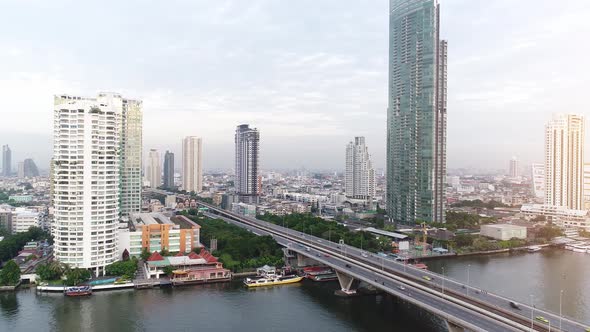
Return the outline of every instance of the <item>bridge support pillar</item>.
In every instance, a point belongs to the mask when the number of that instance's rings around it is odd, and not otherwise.
[[[460,326],[454,324],[450,322],[445,320],[448,332],[463,332],[467,331],[466,329]]]
[[[297,266],[301,267],[313,265],[319,264],[317,262],[311,258],[305,256],[301,254],[297,253]]]
[[[360,282],[353,277],[342,272],[337,270],[336,272],[338,280],[341,286],[341,290],[336,291],[336,295],[343,296],[353,296],[357,295],[357,289]]]

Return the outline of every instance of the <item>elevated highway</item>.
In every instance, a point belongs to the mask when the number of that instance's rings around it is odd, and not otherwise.
[[[510,306],[511,299],[480,290],[430,271],[420,270],[393,260],[368,253],[357,248],[312,236],[253,218],[238,215],[199,201],[199,206],[208,207],[208,216],[219,218],[247,229],[259,235],[272,235],[278,243],[301,255],[308,257],[334,268],[337,272],[343,292],[354,293],[358,281],[362,281],[395,296],[417,305],[443,318],[453,326],[478,331],[575,331],[584,332],[588,327],[571,319],[540,309],[519,303],[517,308]],[[537,315],[544,317],[549,323],[536,320]]]

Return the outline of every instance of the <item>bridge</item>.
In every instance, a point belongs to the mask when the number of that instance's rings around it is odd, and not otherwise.
[[[341,243],[336,243],[253,218],[242,216],[202,202],[197,202],[198,206],[207,208],[206,216],[220,219],[246,229],[258,235],[270,235],[280,244],[301,257],[305,257],[329,266],[336,271],[342,292],[346,294],[354,294],[361,281],[394,296],[402,299],[434,314],[446,321],[450,331],[554,331],[585,332],[590,331],[589,327],[570,318],[522,303],[517,303],[515,308],[509,304],[515,300],[475,288],[471,286],[430,271],[421,270],[393,260],[375,255]],[[543,317],[547,322],[536,320],[538,316]]]

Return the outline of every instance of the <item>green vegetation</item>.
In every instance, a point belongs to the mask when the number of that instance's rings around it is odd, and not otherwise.
[[[290,228],[301,232],[336,242],[343,239],[346,244],[367,250],[372,252],[387,251],[391,251],[391,240],[386,237],[377,238],[372,234],[368,232],[351,232],[348,228],[333,221],[328,221],[310,214],[291,214],[283,217],[269,214],[264,214],[256,218],[267,221],[272,223]]]
[[[16,285],[20,281],[20,277],[21,273],[19,268],[15,261],[11,260],[5,264],[2,270],[0,270],[0,285],[5,286],[12,286]]]
[[[74,286],[84,282],[90,279],[91,278],[91,274],[89,270],[80,268],[75,268],[66,272],[66,280],[65,282],[67,286]]]
[[[133,279],[134,275],[137,270],[138,262],[137,258],[134,257],[130,259],[125,261],[119,261],[106,266],[105,270],[107,275],[123,277],[125,279]]]
[[[547,225],[538,229],[536,233],[536,237],[539,238],[546,239],[544,240],[548,241],[554,238],[554,237],[563,236],[563,233],[561,229],[557,227],[549,225]]]
[[[173,274],[174,268],[175,267],[169,266],[165,266],[163,269],[163,271],[166,275],[171,276]]]
[[[476,214],[472,214],[464,212],[447,211],[446,216],[446,223],[430,223],[429,225],[439,228],[446,228],[451,231],[454,231],[458,229],[462,229],[479,230],[480,225],[493,223],[497,220],[491,217],[482,217]]]
[[[203,217],[198,217],[195,215],[188,215],[188,217],[199,223],[201,227],[201,239],[207,247],[211,247],[209,241],[212,239],[217,239],[217,245],[218,249],[212,254],[218,257],[225,267],[235,272],[256,268],[266,264],[270,265],[279,266],[283,264],[283,253],[280,247],[272,237],[268,236],[258,236],[247,231],[239,227],[220,220]]]
[[[497,207],[508,207],[510,206],[503,203],[492,200],[486,203],[478,199],[479,200],[464,200],[454,204],[452,204],[452,207],[467,207],[478,208],[493,209]]]
[[[504,241],[495,240],[483,236],[466,234],[460,234],[455,236],[453,240],[448,242],[448,245],[456,249],[457,252],[462,253],[466,252],[487,251],[522,247],[529,244],[526,240],[514,238]]]
[[[48,233],[37,227],[31,227],[27,232],[19,233],[12,235],[7,236],[3,241],[0,241],[0,262],[9,260],[17,255],[19,250],[21,250],[28,241],[36,241],[43,240],[47,239],[51,241],[51,237]]]
[[[36,273],[40,278],[40,279],[45,281],[56,280],[60,279],[63,275],[70,268],[65,264],[63,264],[57,261],[53,261],[45,264],[39,264],[36,268]]]
[[[151,254],[149,250],[146,248],[142,248],[141,255],[140,253],[140,258],[144,261],[145,261],[149,258]]]

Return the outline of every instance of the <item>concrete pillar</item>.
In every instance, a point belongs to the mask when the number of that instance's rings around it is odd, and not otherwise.
[[[341,288],[341,292],[348,295],[352,295],[356,294],[357,289],[358,285],[360,282],[352,277],[342,272],[337,270],[336,272]]]
[[[468,331],[464,328],[459,326],[445,320],[448,332],[463,332]]]

